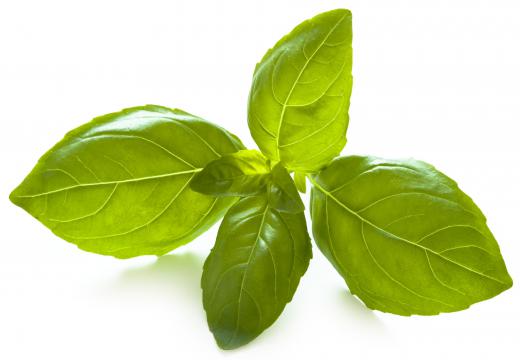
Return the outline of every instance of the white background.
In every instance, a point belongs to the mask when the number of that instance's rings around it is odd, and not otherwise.
[[[519,359],[520,291],[517,285],[495,298],[462,312],[432,317],[402,317],[370,311],[347,292],[346,286],[318,250],[293,300],[276,323],[250,345],[231,353],[218,350],[206,325],[199,286],[201,266],[212,245],[217,227],[182,249],[160,259],[145,257],[125,261],[83,252],[55,236],[23,211],[9,203],[8,196],[44,152],[69,130],[99,115],[127,107],[151,103],[182,108],[232,130],[253,148],[246,122],[246,102],[254,65],[274,42],[304,19],[339,6],[352,9],[354,22],[354,85],[348,143],[343,154],[370,154],[388,157],[414,157],[432,163],[458,181],[483,210],[500,245],[512,278],[520,282],[519,204],[520,36],[519,1],[481,0],[390,1],[252,0],[42,1],[0,0],[0,165],[0,359],[275,359],[279,358],[344,359]]]

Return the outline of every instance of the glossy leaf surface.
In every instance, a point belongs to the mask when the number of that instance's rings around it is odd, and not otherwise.
[[[306,176],[305,174],[300,172],[296,172],[294,175],[294,181],[297,188],[299,192],[304,193],[306,193]]]
[[[271,175],[271,180],[269,185],[268,196],[270,206],[279,211],[294,213],[303,212],[305,208],[293,180],[285,168],[279,162],[273,169]]]
[[[210,195],[223,196],[243,196],[255,194],[264,191],[270,176],[270,167],[267,159],[258,150],[242,150],[235,153],[225,155],[220,158],[209,163],[200,173],[196,174],[190,184],[192,189],[198,192]]]
[[[349,10],[339,9],[323,13],[302,23],[270,49],[256,67],[249,99],[248,122],[251,133],[262,152],[272,160],[281,162],[289,171],[315,172],[329,163],[332,158],[338,155],[345,145],[352,80],[351,72],[352,64],[352,18]]]
[[[40,159],[33,170],[10,196],[11,201],[24,209],[53,231],[57,235],[87,251],[124,258],[148,254],[163,254],[193,239],[218,220],[233,202],[233,198],[217,198],[196,193],[189,188],[189,181],[208,163],[224,155],[244,148],[237,138],[221,128],[180,110],[174,110],[157,106],[145,106],[132,108],[100,117],[70,132]]]
[[[233,349],[250,342],[277,319],[287,303],[291,301],[300,279],[307,269],[311,255],[311,247],[303,213],[293,214],[279,212],[269,207],[267,197],[263,194],[258,196],[243,198],[228,211],[222,222],[215,245],[205,264],[202,278],[203,300],[209,326],[219,346],[224,349]]]
[[[497,243],[487,226],[485,217],[471,199],[459,189],[455,182],[426,163],[412,160],[400,161],[368,157],[351,156],[334,160],[330,166],[313,179],[311,210],[314,237],[321,250],[345,279],[352,293],[356,295],[370,308],[402,315],[420,314],[429,315],[465,309],[472,304],[492,297],[511,287],[512,281],[507,271]]]

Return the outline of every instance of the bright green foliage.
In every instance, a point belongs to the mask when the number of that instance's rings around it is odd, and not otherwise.
[[[352,80],[352,18],[349,10],[339,9],[321,14],[299,25],[289,34],[283,38],[267,53],[256,67],[249,99],[248,122],[251,133],[257,144],[264,154],[274,161],[279,161],[291,171],[314,172],[326,166],[331,159],[339,154],[345,145]]]
[[[297,188],[299,192],[304,193],[306,193],[306,175],[303,173],[299,172],[295,172],[294,177],[294,181]]]
[[[209,163],[200,173],[196,174],[191,183],[191,188],[196,191],[209,195],[224,196],[244,196],[256,194],[264,189],[269,179],[270,173],[269,161],[258,150],[241,150],[235,153],[225,155]]]
[[[268,192],[268,199],[270,206],[280,211],[294,213],[303,212],[305,208],[292,179],[285,168],[279,163],[272,169],[271,180]]]
[[[349,10],[339,9],[323,13],[302,23],[270,49],[255,69],[248,110],[249,129],[260,150],[246,150],[238,138],[221,128],[182,111],[156,106],[136,107],[100,117],[72,131],[41,158],[34,169],[11,195],[11,201],[23,208],[59,236],[87,251],[123,258],[149,254],[162,255],[195,238],[223,216],[215,245],[205,263],[202,278],[203,302],[209,326],[219,346],[224,349],[233,349],[252,341],[275,321],[292,298],[312,256],[302,200],[298,192],[305,193],[307,177],[312,182],[311,213],[314,238],[319,248],[343,277],[351,291],[370,308],[401,315],[429,315],[465,309],[472,304],[492,297],[511,287],[512,283],[497,243],[487,226],[485,217],[471,199],[460,190],[455,182],[426,163],[413,160],[400,161],[356,156],[337,158],[345,145],[352,80],[352,18]]]
[[[233,203],[234,198],[217,198],[196,193],[189,188],[188,183],[207,163],[223,155],[244,148],[239,140],[223,129],[185,112],[157,106],[145,106],[132,108],[100,117],[70,132],[40,159],[32,171],[10,197],[13,203],[23,208],[60,237],[88,251],[123,258],[149,254],[161,255],[195,238],[223,216],[228,207]]]
[[[507,271],[497,243],[487,226],[485,217],[469,197],[460,190],[455,182],[428,164],[416,160],[399,161],[368,157],[351,156],[337,159],[325,170],[313,179],[311,210],[314,238],[320,249],[345,279],[352,293],[356,295],[370,308],[402,315],[420,314],[430,315],[461,310],[476,302],[490,298],[511,287],[512,281]]]
[[[224,349],[232,349],[250,342],[277,319],[286,305],[292,298],[301,277],[307,269],[311,255],[311,247],[303,213],[284,213],[270,207],[266,195],[243,198],[230,209],[224,218],[220,228],[215,245],[206,261],[202,278],[203,304],[206,311],[209,326],[219,346]]]

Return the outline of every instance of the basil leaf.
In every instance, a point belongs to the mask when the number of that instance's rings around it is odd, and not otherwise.
[[[413,160],[406,161],[388,160],[371,157],[350,156],[338,159],[312,180],[311,212],[314,237],[321,250],[345,279],[352,293],[356,295],[370,308],[401,315],[419,314],[428,315],[461,310],[476,302],[490,298],[511,287],[513,282],[508,273],[496,241],[487,226],[485,217],[471,199],[459,189],[455,182],[428,164]]]
[[[242,196],[254,194],[264,190],[269,179],[270,167],[267,159],[258,150],[241,150],[235,153],[225,155],[220,158],[209,163],[200,173],[196,174],[190,184],[192,189],[198,192],[210,195],[231,196]]]
[[[306,177],[305,173],[297,172],[295,172],[294,175],[294,180],[296,187],[300,193],[306,193]]]
[[[244,148],[237,138],[221,128],[180,110],[174,110],[152,105],[132,108],[99,117],[69,133],[41,158],[33,170],[11,194],[11,201],[24,209],[62,238],[87,251],[124,258],[148,254],[160,255],[192,240],[219,219],[233,202],[234,198],[220,199],[192,192],[187,184],[208,163],[224,154]]]
[[[279,162],[273,169],[271,175],[271,182],[269,186],[268,198],[270,206],[280,211],[294,213],[303,212],[305,208],[292,179],[285,168]]]
[[[255,70],[249,99],[248,122],[251,133],[262,152],[273,161],[280,161],[291,171],[314,172],[325,166],[340,153],[346,142],[346,131],[348,124],[348,113],[352,83],[351,69],[352,65],[352,25],[350,10],[339,9],[324,13],[304,22],[283,38],[265,55]]]
[[[209,326],[219,346],[224,349],[234,349],[251,341],[276,320],[292,297],[298,285],[300,277],[305,273],[312,255],[310,242],[303,213],[296,214],[282,213],[268,206],[267,199],[265,195],[243,198],[228,211],[221,224],[215,245],[205,263],[202,277],[203,303]]]

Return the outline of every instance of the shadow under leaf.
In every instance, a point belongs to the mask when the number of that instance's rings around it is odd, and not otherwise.
[[[356,321],[357,324],[370,329],[379,331],[384,332],[385,328],[384,322],[380,319],[374,311],[370,309],[360,300],[356,296],[352,295],[349,291],[341,290],[338,294],[339,300],[342,306],[341,306],[347,314],[347,318],[351,321]]]
[[[136,268],[125,270],[121,275],[117,282],[121,287],[137,287],[143,289],[152,287],[162,293],[175,296],[177,298],[182,297],[188,300],[192,300],[201,301],[201,294],[200,281],[204,260],[203,256],[190,252],[166,255],[157,258],[155,262]]]

